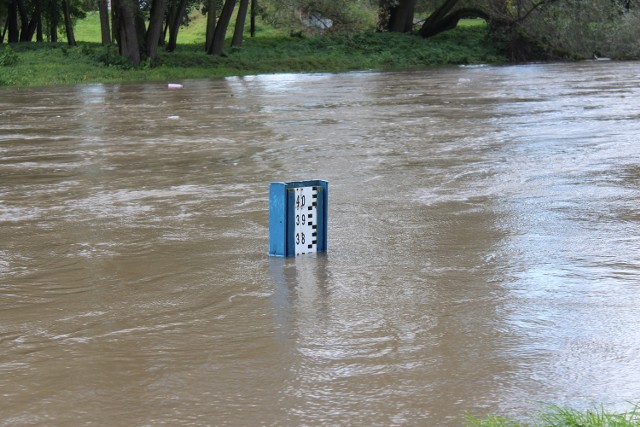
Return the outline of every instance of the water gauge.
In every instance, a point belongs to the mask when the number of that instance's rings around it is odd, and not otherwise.
[[[327,220],[328,182],[323,180],[313,180],[311,181],[280,182],[270,183],[269,230],[269,254],[275,256],[293,256],[318,252],[326,252],[327,244]]]

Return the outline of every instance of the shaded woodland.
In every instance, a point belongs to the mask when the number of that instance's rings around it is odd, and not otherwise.
[[[457,26],[461,19],[480,18],[488,22],[490,42],[498,44],[512,61],[524,61],[536,59],[580,58],[603,54],[623,59],[637,58],[640,54],[640,0],[329,0],[10,0],[0,0],[0,43],[57,42],[62,33],[68,45],[75,45],[74,22],[84,17],[87,10],[98,10],[100,15],[102,45],[117,45],[119,53],[135,66],[147,59],[153,66],[160,48],[170,52],[176,49],[180,28],[188,23],[190,13],[204,13],[207,18],[206,36],[202,42],[203,50],[212,55],[224,55],[225,45],[240,46],[247,32],[254,35],[257,17],[272,25],[289,28],[292,34],[351,34],[364,31],[397,32],[427,39]]]

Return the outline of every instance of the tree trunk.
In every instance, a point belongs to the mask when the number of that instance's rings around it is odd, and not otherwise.
[[[256,22],[257,4],[257,0],[251,0],[250,21],[250,35],[252,38],[255,37],[256,29]]]
[[[162,34],[163,23],[167,4],[166,0],[154,0],[151,7],[149,24],[146,35],[146,52],[152,64],[153,64],[157,61],[158,49],[161,34]]]
[[[38,17],[34,11],[34,15],[30,21],[25,31],[20,35],[21,42],[31,42],[36,31],[38,26]]]
[[[205,48],[205,52],[209,52],[211,48],[213,41],[216,23],[217,13],[217,0],[208,0],[207,5],[207,22],[206,33]]]
[[[427,38],[448,30],[455,28],[461,19],[472,17],[480,17],[486,20],[490,19],[488,15],[482,10],[470,8],[460,9],[451,13],[447,13],[454,7],[452,6],[443,13],[439,13],[440,10],[435,11],[425,22],[419,31],[419,33],[422,37]],[[452,0],[452,2],[457,2],[457,0]]]
[[[249,0],[240,0],[238,12],[235,25],[234,33],[231,45],[234,46],[240,46],[242,43],[246,18],[247,13],[249,5]]]
[[[133,0],[112,0],[112,8],[117,18],[118,26],[118,30],[119,50],[121,55],[129,59],[134,66],[138,66],[141,61],[137,34],[135,22],[135,10],[137,10],[137,1]]]
[[[169,25],[169,41],[166,48],[167,51],[171,52],[175,50],[177,43],[177,38],[180,26],[181,26],[184,14],[187,4],[187,0],[180,0],[178,7],[174,12],[175,12],[171,18],[171,21]]]
[[[18,0],[14,0],[9,4],[7,21],[8,33],[8,43],[16,43],[20,41],[19,36],[18,13]]]
[[[432,13],[425,21],[419,32],[420,35],[426,38],[431,31],[429,28],[436,25],[440,21],[455,7],[459,0],[446,0],[443,4]],[[436,32],[430,35],[438,34]]]
[[[119,29],[120,25],[118,15],[116,12],[114,3],[118,0],[111,0],[111,10],[110,12],[112,25],[111,28],[111,38],[119,47],[120,43]]]
[[[34,8],[33,13],[31,19],[28,24],[26,30],[26,32],[23,36],[21,33],[21,41],[32,41],[33,37],[37,30],[40,24],[41,20],[41,5],[39,0],[35,0],[33,3]]]
[[[134,19],[137,39],[138,41],[139,52],[140,52],[142,58],[143,53],[146,54],[146,25],[145,18],[142,12],[138,7],[134,7]],[[139,2],[136,0],[136,6]]]
[[[416,0],[400,0],[397,6],[391,8],[389,19],[389,26],[388,30],[392,32],[400,32],[402,33],[411,32],[413,27],[413,20]]]
[[[58,41],[58,25],[59,23],[57,14],[54,13],[51,17],[50,19],[49,28],[50,39],[51,43],[57,43]]]
[[[221,15],[216,26],[213,40],[210,51],[208,53],[218,56],[222,55],[225,37],[228,26],[235,7],[236,0],[225,0],[221,13]]]
[[[73,31],[73,24],[71,18],[69,0],[63,0],[63,11],[65,26],[66,33],[68,44],[75,47],[76,43]]]
[[[19,42],[27,42],[31,40],[31,37],[28,38],[29,34],[29,17],[23,1],[21,0],[16,0],[20,22],[20,31]]]
[[[109,15],[108,4],[107,0],[99,0],[98,4],[99,8],[100,19],[101,31],[101,37],[102,45],[105,46],[111,44],[111,33],[109,25]]]
[[[42,19],[42,14],[40,14],[37,24],[36,33],[36,40],[41,43],[44,42],[43,32]]]

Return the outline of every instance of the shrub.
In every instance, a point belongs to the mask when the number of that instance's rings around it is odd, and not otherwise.
[[[82,53],[90,57],[94,61],[102,65],[124,69],[128,69],[132,68],[131,62],[126,58],[120,55],[115,47],[107,46],[101,46],[92,49],[85,47],[82,48]]]
[[[19,60],[18,55],[10,46],[6,46],[0,54],[0,66],[10,66],[15,65],[18,61]]]
[[[525,25],[525,30],[529,35],[551,48],[568,53],[578,58],[591,58],[595,52],[617,59],[636,59],[640,57],[640,14],[637,9],[626,10],[619,2],[607,1],[564,0],[560,3],[553,3],[548,7],[539,9],[538,13],[532,15]]]

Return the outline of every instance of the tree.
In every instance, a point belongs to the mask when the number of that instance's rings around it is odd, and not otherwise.
[[[459,0],[446,0],[426,19],[419,31],[420,36],[427,38],[448,30],[455,28],[460,20],[464,18],[475,17],[480,17],[486,20],[491,20],[490,16],[480,8],[461,8],[454,10],[455,6],[459,3]]]
[[[231,45],[234,46],[240,46],[242,42],[244,32],[244,28],[247,14],[249,6],[249,0],[240,0],[239,9],[237,15],[234,32]]]
[[[167,20],[169,35],[169,41],[165,49],[170,52],[175,50],[177,43],[177,38],[179,29],[182,24],[189,0],[172,0],[169,9]]]
[[[112,10],[114,14],[114,28],[117,35],[119,51],[121,55],[129,59],[134,66],[138,66],[141,61],[138,38],[135,21],[135,15],[138,9],[137,1],[133,0],[112,0]]]
[[[6,35],[7,31],[8,18],[9,0],[0,0],[0,44],[2,44]]]
[[[28,12],[28,6],[30,5],[25,4],[25,0],[16,0],[17,5],[18,9],[18,13],[20,22],[20,32],[19,41],[21,42],[30,41],[32,40],[27,38],[28,34],[29,17]]]
[[[430,37],[444,31],[455,28],[459,20],[470,16],[487,18],[487,14],[478,7],[468,7],[453,9],[461,2],[458,0],[445,0],[438,5],[436,5],[432,12],[424,22],[419,32],[423,37]],[[413,21],[417,0],[380,0],[379,9],[379,21],[377,27],[379,31],[404,32],[411,32],[413,28]],[[502,3],[502,0],[495,2]],[[478,4],[481,0],[475,2]]]
[[[145,45],[146,53],[153,65],[157,61],[158,49],[162,32],[162,28],[165,15],[167,2],[164,0],[153,0],[151,7],[149,21],[145,39]]]
[[[208,53],[213,55],[220,56],[222,55],[225,35],[233,13],[234,7],[235,9],[236,0],[225,0],[220,17],[216,25],[211,45]]]
[[[75,38],[73,30],[73,25],[71,16],[71,12],[69,2],[69,0],[62,0],[63,6],[63,13],[66,33],[68,44],[75,47],[76,43]]]
[[[6,28],[7,33],[8,31],[8,43],[15,43],[19,42],[19,36],[18,13],[18,0],[13,0],[9,5],[8,10]]]
[[[393,11],[391,18],[391,27],[392,31],[403,32],[411,32],[413,28],[413,22],[416,0],[402,0],[399,4]]]
[[[573,58],[591,58],[595,56],[605,56],[623,59],[637,58],[640,53],[640,6],[637,1],[615,0],[562,0],[548,3],[537,9],[520,23],[520,28],[527,36],[539,41],[549,50]]]
[[[251,0],[250,17],[250,35],[251,37],[255,37],[256,27],[256,18],[257,0]]]
[[[51,0],[47,2],[46,9],[46,14],[49,25],[49,38],[52,43],[57,43],[58,39],[59,10],[59,9],[55,0]]]
[[[458,0],[442,0],[429,15],[424,22],[418,32],[424,38],[432,37],[442,32],[455,28],[460,20],[466,18],[482,18],[489,23],[490,32],[494,42],[499,44],[508,55],[514,60],[541,59],[565,55],[531,32],[528,24],[533,21],[534,17],[543,16],[546,9],[555,2],[560,3],[572,0],[472,0],[468,1]],[[390,10],[387,29],[398,29],[390,24],[393,13],[399,13],[401,4],[405,0],[383,0],[384,5],[393,2],[393,6]]]
[[[24,18],[20,18],[23,24],[20,34],[20,42],[28,42],[32,41],[33,37],[38,29],[39,36],[38,41],[42,41],[41,9],[41,0],[33,0],[32,3],[26,6],[18,7],[22,10],[21,14],[24,14]],[[31,16],[29,19],[29,11]]]
[[[350,33],[362,31],[371,28],[375,23],[375,15],[377,8],[378,0],[298,0],[294,1],[288,0],[266,0],[261,2],[260,8],[263,19],[274,26],[288,28],[291,33],[323,33],[327,32],[342,33]]]
[[[3,30],[3,34],[8,32],[8,43],[27,42],[31,41],[40,21],[40,4],[38,0],[31,2],[25,2],[25,0],[12,0],[7,5],[7,13],[6,22]]]
[[[109,19],[108,0],[98,0],[98,4],[100,20],[101,30],[101,37],[102,45],[109,45],[111,42]]]
[[[379,7],[379,21],[377,27],[379,31],[404,32],[411,32],[413,27],[413,22],[416,0],[380,0]]]
[[[1,34],[0,41],[4,39],[6,33],[10,43],[22,42],[27,43],[33,41],[34,35],[39,42],[44,42],[43,27],[48,25],[50,41],[55,43],[58,39],[58,25],[61,19],[64,21],[67,40],[70,45],[75,45],[75,38],[73,32],[73,23],[76,18],[85,17],[78,0],[0,0],[0,16],[5,15],[4,27]]]
[[[206,31],[205,42],[205,52],[209,52],[211,48],[213,41],[216,23],[218,4],[218,0],[208,0],[206,5],[207,17]]]

